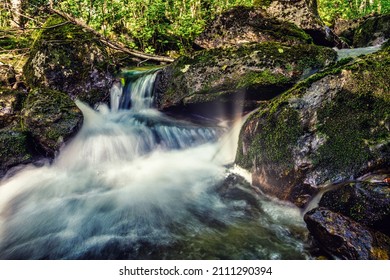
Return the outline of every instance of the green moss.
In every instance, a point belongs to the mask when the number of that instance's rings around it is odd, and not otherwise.
[[[10,129],[4,129],[0,130],[0,171],[5,170],[15,165],[27,162],[32,159],[32,155],[28,149],[29,141],[28,134],[20,129],[16,128]]]
[[[254,0],[253,3],[254,6],[259,7],[265,7],[265,8],[269,7],[274,0]]]
[[[24,127],[30,131],[36,142],[40,146],[50,155],[53,155],[55,151],[59,149],[63,141],[65,141],[76,132],[81,122],[82,117],[81,113],[71,99],[65,94],[61,92],[47,89],[34,89],[29,95],[26,101],[23,112],[23,121]]]
[[[266,70],[259,72],[249,72],[240,78],[236,86],[237,89],[244,88],[258,84],[267,85],[278,84],[282,84],[290,82],[290,79],[284,75],[277,73],[272,73],[270,70],[266,69]]]

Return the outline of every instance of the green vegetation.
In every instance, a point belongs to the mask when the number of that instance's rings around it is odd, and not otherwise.
[[[371,1],[363,0],[318,0],[318,7],[319,13],[321,17],[327,24],[331,25],[338,19],[354,19],[358,18],[374,13],[390,13],[390,1],[386,0],[369,0]]]
[[[191,51],[194,39],[202,32],[209,21],[222,12],[234,6],[247,6],[266,7],[271,4],[272,0],[185,0],[179,1],[173,0],[37,0],[25,0],[22,8],[24,16],[22,25],[28,28],[41,27],[48,14],[42,8],[51,2],[55,9],[63,11],[84,22],[107,37],[112,39],[121,41],[131,48],[148,53],[155,53],[169,55],[174,57]],[[374,0],[370,1],[362,0],[318,0],[319,13],[325,22],[330,25],[338,18],[347,19],[358,18],[371,13],[390,13],[390,0]],[[13,22],[13,13],[11,9],[10,0],[5,0],[0,5],[0,29],[9,29]]]

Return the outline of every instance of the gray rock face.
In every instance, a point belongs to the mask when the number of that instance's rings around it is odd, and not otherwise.
[[[242,128],[236,162],[244,168],[252,170],[253,184],[265,192],[284,200],[289,200],[300,206],[304,206],[313,194],[323,185],[356,177],[368,171],[385,167],[390,160],[390,134],[389,125],[390,101],[388,93],[390,67],[388,49],[350,63],[338,65],[299,84],[281,96],[262,106],[249,118]]]
[[[110,63],[110,58],[101,42],[97,40],[93,34],[85,31],[80,27],[70,23],[64,23],[63,19],[57,16],[53,16],[46,22],[45,27],[58,25],[58,27],[43,30],[33,46],[28,60],[23,70],[28,84],[33,87],[45,87],[66,93],[73,98],[76,97],[92,105],[103,100],[108,94],[113,81],[113,67]]]
[[[291,23],[278,20],[274,18],[270,18],[264,10],[245,7],[236,7],[218,16],[208,25],[206,29],[195,41],[197,45],[203,48],[208,49],[232,46],[236,46],[248,43],[259,43],[272,41],[287,44],[289,45],[311,43],[311,37]]]
[[[263,6],[268,14],[272,17],[283,21],[287,21],[294,24],[302,29],[312,37],[315,44],[334,47],[335,46],[340,48],[346,45],[322,22],[318,14],[317,5],[317,0],[272,0],[263,2],[269,2],[269,4]]]

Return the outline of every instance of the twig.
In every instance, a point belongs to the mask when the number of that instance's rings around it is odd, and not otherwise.
[[[94,34],[98,38],[107,46],[114,49],[119,50],[123,52],[139,58],[144,59],[161,62],[173,62],[174,59],[167,57],[154,55],[150,55],[134,50],[128,48],[119,42],[113,42],[106,38],[95,30],[90,27],[83,22],[77,19],[66,13],[51,8],[47,8],[49,12],[56,14],[77,25],[78,25]]]

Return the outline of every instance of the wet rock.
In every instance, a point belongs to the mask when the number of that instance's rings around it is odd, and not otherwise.
[[[284,91],[300,79],[326,66],[335,60],[336,54],[332,49],[311,45],[288,46],[278,43],[270,42],[259,44],[248,44],[236,47],[206,50],[195,53],[192,57],[181,57],[172,64],[161,71],[156,86],[156,92],[158,92],[158,105],[160,109],[167,110],[179,107],[184,111],[189,112],[193,111],[200,115],[212,114],[226,117],[226,113],[234,114],[235,110],[241,113],[241,109],[248,110],[253,109],[253,104],[257,101],[270,99]]]
[[[347,217],[324,208],[316,208],[305,214],[304,219],[310,232],[322,248],[329,253],[334,256],[341,259],[359,260],[378,259],[389,259],[390,251],[390,238],[387,236],[379,232],[373,231]]]
[[[390,188],[389,184],[384,182],[382,183],[378,182],[374,183],[366,182],[353,182],[349,183],[346,183],[335,189],[329,191],[324,194],[321,199],[319,205],[335,212],[340,213],[360,223],[390,235]]]
[[[216,17],[212,22],[208,24],[206,29],[194,42],[202,48],[208,49],[241,45],[247,43],[258,43],[271,41],[284,43],[290,45],[302,43],[311,43],[311,37],[302,30],[291,23],[270,18],[264,10],[245,7],[236,7]]]
[[[386,40],[390,38],[390,14],[386,14],[384,15],[379,15],[368,18],[361,24],[359,26],[355,31],[353,39],[353,47],[364,47],[377,45],[382,43]]]
[[[244,178],[236,174],[229,174],[226,178],[220,185],[216,187],[216,191],[226,203],[233,202],[244,202],[244,205],[238,204],[244,210],[248,217],[257,215],[261,208],[260,207],[259,202],[256,191],[251,186]]]
[[[29,85],[33,87],[45,87],[66,93],[73,98],[76,97],[92,105],[105,99],[109,92],[113,79],[113,67],[110,63],[110,58],[105,47],[94,35],[71,23],[66,23],[61,17],[55,16],[51,16],[48,20],[39,36],[32,47],[29,59],[23,69],[26,80]],[[57,26],[53,28],[47,27]]]
[[[388,95],[390,66],[390,57],[388,49],[360,58],[355,61],[342,61],[337,65],[298,84],[293,88],[279,97],[262,106],[248,118],[241,131],[236,161],[241,167],[252,171],[253,184],[268,194],[293,202],[299,206],[303,206],[311,196],[323,186],[331,182],[340,182],[387,166],[390,161],[390,131],[389,126],[390,100]]]
[[[82,122],[82,115],[80,111],[67,94],[61,92],[48,89],[36,89],[29,93],[22,112],[23,123],[25,127],[31,134],[36,144],[43,151],[44,155],[52,158],[62,145],[62,144],[77,132]]]

